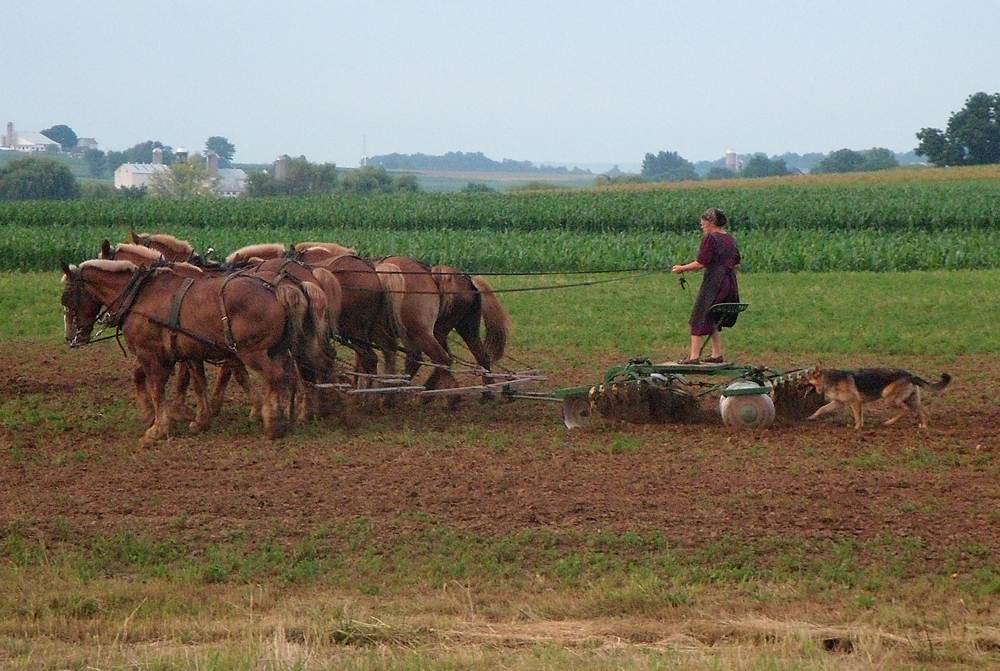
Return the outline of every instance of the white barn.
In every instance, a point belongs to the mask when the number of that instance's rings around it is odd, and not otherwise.
[[[114,175],[114,183],[116,188],[138,187],[147,186],[152,182],[155,175],[169,170],[169,166],[162,163],[162,149],[155,148],[153,162],[149,164],[131,163],[123,164],[116,169]],[[218,156],[213,152],[209,152],[207,159],[207,167],[209,176],[213,181],[214,190],[224,197],[235,197],[241,195],[246,189],[247,173],[241,169],[219,169],[218,164]]]
[[[5,132],[0,143],[0,148],[10,150],[28,153],[35,152],[43,152],[51,150],[61,150],[61,145],[40,133],[15,131],[12,122],[8,122]]]
[[[154,175],[159,173],[169,171],[169,166],[162,164],[150,164],[126,163],[119,166],[114,173],[114,184],[116,188],[140,187],[147,186],[152,182]]]

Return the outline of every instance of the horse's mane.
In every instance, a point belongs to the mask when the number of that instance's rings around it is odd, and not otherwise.
[[[132,273],[139,269],[132,261],[117,260],[94,259],[85,261],[79,265],[80,268],[91,268],[111,272],[125,272]]]
[[[336,243],[328,242],[300,242],[294,246],[295,252],[303,252],[313,248],[318,248],[323,249],[335,255],[352,255],[356,254],[356,249],[343,246]]]
[[[174,262],[168,267],[173,270],[179,270],[196,275],[204,275],[204,269],[190,263],[184,262]]]
[[[148,235],[149,243],[157,243],[169,248],[177,253],[189,256],[194,253],[194,248],[189,242],[181,240],[169,234],[158,233]]]
[[[252,257],[267,258],[273,256],[283,256],[285,252],[285,246],[279,243],[263,243],[246,246],[235,251],[226,257],[226,262],[231,264],[241,260],[245,260]]]
[[[151,248],[136,244],[128,243],[120,243],[115,247],[115,252],[123,251],[143,258],[151,262],[156,262],[164,259],[163,254],[159,251]]]

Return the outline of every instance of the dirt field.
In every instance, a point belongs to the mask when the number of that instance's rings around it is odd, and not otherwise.
[[[947,369],[956,380],[943,394],[925,394],[932,427],[920,431],[910,418],[888,428],[877,424],[889,411],[875,406],[864,430],[854,431],[846,414],[817,423],[735,433],[716,423],[673,426],[600,425],[570,432],[562,424],[557,404],[528,401],[483,405],[471,400],[452,413],[439,401],[426,406],[407,400],[397,409],[358,410],[349,424],[299,427],[291,437],[272,443],[261,437],[238,393],[207,434],[192,436],[181,426],[170,440],[145,449],[137,444],[142,430],[129,393],[131,362],[110,342],[73,352],[62,346],[1,346],[0,383],[0,522],[31,532],[94,534],[132,531],[206,542],[237,530],[250,536],[282,536],[291,542],[321,527],[362,516],[370,520],[380,544],[433,523],[492,536],[541,527],[558,531],[659,531],[677,547],[694,546],[734,533],[742,538],[793,537],[815,542],[846,537],[866,541],[887,536],[921,541],[919,563],[929,570],[969,569],[1000,554],[1000,499],[997,452],[1000,429],[1000,360],[974,356],[941,362],[908,358],[891,361],[930,378]],[[607,361],[540,383],[542,390],[599,380]]]

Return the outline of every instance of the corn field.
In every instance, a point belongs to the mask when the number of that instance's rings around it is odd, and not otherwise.
[[[712,205],[725,210],[745,256],[745,271],[909,270],[992,268],[1000,263],[1000,182],[996,178],[891,183],[780,183],[768,185],[484,194],[400,194],[381,196],[344,195],[304,198],[169,201],[151,199],[0,203],[0,271],[54,270],[62,260],[76,262],[96,256],[101,240],[128,241],[129,228],[142,232],[166,232],[191,242],[201,252],[212,246],[219,258],[244,245],[259,242],[293,243],[308,239],[329,240],[356,247],[361,255],[407,254],[433,263],[446,262],[477,272],[563,271],[659,268],[692,258],[698,246],[698,215]]]

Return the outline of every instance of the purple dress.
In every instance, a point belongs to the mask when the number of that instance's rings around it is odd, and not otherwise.
[[[702,336],[711,335],[716,329],[716,322],[708,313],[712,305],[719,303],[740,302],[735,268],[741,263],[741,256],[734,238],[729,234],[716,232],[703,237],[696,260],[704,266],[704,274],[702,283],[690,317],[691,335]],[[732,326],[737,315],[733,314],[719,324],[719,328]]]

